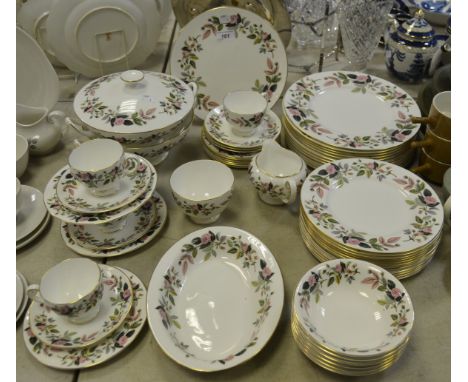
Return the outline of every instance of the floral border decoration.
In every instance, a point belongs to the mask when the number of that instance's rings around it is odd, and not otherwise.
[[[385,162],[365,161],[359,159],[349,164],[345,162],[334,162],[321,169],[309,175],[306,185],[313,194],[312,198],[302,201],[309,218],[319,227],[321,227],[338,240],[350,246],[383,252],[396,247],[400,247],[402,242],[412,242],[421,243],[432,239],[434,235],[434,228],[440,226],[435,216],[440,208],[440,203],[423,181],[407,176],[399,177],[393,172],[394,166]],[[375,178],[380,182],[387,180],[395,182],[412,195],[405,200],[411,210],[415,210],[414,219],[410,227],[402,231],[400,235],[385,238],[384,236],[374,237],[364,232],[358,232],[343,226],[329,211],[329,207],[322,201],[330,189],[331,184],[339,188],[350,182],[355,177]]]
[[[351,92],[362,94],[373,91],[382,101],[390,103],[391,108],[404,108],[408,113],[410,108],[416,104],[406,93],[402,93],[393,85],[386,85],[376,78],[366,74],[358,74],[337,72],[320,79],[314,79],[309,75],[293,84],[287,92],[285,108],[289,118],[306,133],[311,136],[323,136],[328,138],[334,146],[343,147],[375,149],[383,145],[395,145],[406,141],[411,138],[420,126],[412,123],[410,115],[399,110],[395,119],[395,127],[391,128],[383,126],[374,136],[350,136],[346,134],[339,134],[329,130],[321,125],[318,116],[310,106],[310,100],[317,94],[325,88],[340,88],[348,84],[352,85]]]
[[[259,46],[259,53],[267,55],[265,72],[265,80],[256,79],[251,89],[266,94],[267,99],[271,98],[273,94],[277,89],[283,75],[279,70],[279,63],[275,61],[274,54],[277,47],[277,43],[270,33],[265,32],[262,25],[252,23],[246,18],[237,13],[228,15],[216,16],[209,17],[207,21],[201,28],[200,34],[194,37],[190,36],[185,40],[181,52],[181,57],[177,61],[181,70],[181,78],[186,82],[195,82],[200,89],[196,97],[196,103],[195,107],[201,110],[209,111],[219,106],[218,102],[210,98],[210,95],[203,93],[202,88],[207,86],[202,77],[197,75],[196,71],[197,67],[197,62],[200,58],[198,53],[204,50],[201,41],[211,37],[216,38],[220,32],[232,32],[237,39],[241,34],[253,42],[253,44]]]
[[[194,238],[190,242],[183,245],[177,264],[170,267],[165,273],[163,285],[159,290],[161,294],[157,308],[163,324],[177,348],[184,352],[186,357],[196,357],[189,349],[189,345],[177,339],[177,329],[181,329],[178,316],[174,314],[177,294],[183,283],[183,279],[189,267],[196,262],[204,262],[216,257],[219,251],[224,251],[231,255],[237,260],[241,262],[244,269],[252,270],[257,275],[257,280],[251,281],[251,285],[258,297],[257,319],[252,323],[253,330],[248,342],[241,350],[222,359],[215,360],[210,362],[224,364],[245,353],[248,349],[256,344],[261,325],[267,317],[271,307],[271,298],[274,293],[270,286],[274,274],[263,259],[259,257],[252,245],[242,239],[242,236],[226,236],[219,232],[215,233],[208,229],[206,232]],[[203,255],[203,259],[199,258]]]
[[[373,351],[380,351],[382,347],[387,346],[389,342],[384,342],[376,347],[364,349],[360,348],[348,348],[339,346],[328,341],[318,333],[315,327],[310,321],[308,317],[311,302],[317,304],[325,293],[326,289],[334,285],[339,285],[343,283],[352,284],[357,281],[360,274],[359,269],[359,265],[352,261],[340,261],[334,266],[326,265],[318,273],[314,272],[310,272],[307,280],[303,283],[297,295],[302,313],[301,318],[308,330],[320,338],[323,343],[331,345],[345,352],[354,351],[354,352],[367,353]],[[392,338],[405,335],[407,327],[410,323],[407,315],[411,310],[405,300],[406,293],[397,287],[395,281],[386,278],[384,272],[378,272],[368,268],[368,276],[360,280],[360,283],[367,285],[372,289],[376,289],[381,293],[381,297],[375,302],[382,307],[384,311],[391,311],[390,315],[391,321],[389,329],[386,335],[388,338]]]

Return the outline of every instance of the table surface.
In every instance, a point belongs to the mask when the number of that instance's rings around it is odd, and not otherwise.
[[[273,253],[282,271],[285,289],[284,307],[277,330],[261,352],[250,361],[228,370],[210,374],[198,373],[180,366],[168,358],[159,347],[147,324],[133,344],[118,356],[101,365],[80,371],[60,371],[42,365],[29,353],[24,344],[21,323],[17,323],[16,352],[17,381],[111,382],[127,380],[135,381],[236,380],[249,381],[343,381],[352,379],[331,373],[317,366],[304,356],[294,342],[290,328],[290,309],[293,291],[300,277],[318,262],[305,247],[298,228],[298,205],[278,207],[266,205],[259,200],[245,170],[233,170],[235,177],[233,197],[227,209],[215,224],[241,228],[257,236]],[[388,370],[377,375],[359,378],[359,381],[450,381],[450,230],[445,227],[441,245],[433,260],[423,272],[403,282],[413,300],[415,315],[415,322],[410,342],[402,358]],[[176,205],[170,193],[169,178],[174,169],[188,161],[207,158],[200,143],[201,120],[195,120],[187,137],[171,151],[167,159],[158,168],[158,191],[168,204],[168,221],[160,234],[146,246],[132,253],[115,258],[101,259],[103,263],[128,269],[136,274],[148,286],[153,270],[166,251],[181,238],[201,227],[192,223]],[[60,222],[53,218],[51,224],[37,240],[17,252],[17,268],[30,283],[37,283],[45,271],[64,259],[79,256],[66,247],[60,236]],[[73,139],[79,138],[75,132],[67,132],[60,147],[48,156],[31,158],[27,171],[20,181],[43,191],[48,181],[57,170],[66,164],[66,159],[73,147]],[[156,51],[142,67],[147,70],[166,71],[172,42],[179,29],[172,14],[163,31]],[[82,78],[74,80],[64,70],[58,70],[61,80],[61,96],[56,108],[71,115],[73,95],[90,79]],[[420,85],[409,85],[390,79],[384,64],[384,55],[380,48],[369,65],[368,72],[397,83],[416,98]],[[289,73],[285,89],[303,75],[295,73]],[[281,99],[273,109],[281,116]]]

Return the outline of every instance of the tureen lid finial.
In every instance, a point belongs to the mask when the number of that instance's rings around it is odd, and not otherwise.
[[[128,70],[123,72],[122,72],[120,77],[124,82],[133,83],[141,81],[144,77],[144,73],[138,70]]]

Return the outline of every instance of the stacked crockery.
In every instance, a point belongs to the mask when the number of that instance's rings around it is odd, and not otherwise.
[[[409,165],[414,157],[411,145],[420,126],[411,122],[411,116],[420,116],[419,108],[413,98],[402,89],[383,79],[363,73],[355,72],[325,72],[309,75],[294,83],[287,91],[283,100],[283,106],[286,142],[288,146],[302,156],[311,168],[316,168],[323,164],[339,159],[351,157],[366,157],[391,162],[405,167]]]
[[[83,134],[90,137],[100,137],[113,139],[124,145],[126,151],[142,156],[155,165],[164,160],[167,156],[169,151],[183,139],[187,134],[193,118],[193,107],[195,99],[196,85],[187,83],[167,74],[134,70],[121,73],[115,73],[101,77],[84,86],[76,95],[74,101],[74,111],[81,122],[81,126],[67,119],[69,124]]]
[[[60,169],[49,182],[45,189],[44,198],[47,208],[52,215],[63,221],[61,232],[66,245],[79,254],[92,257],[113,256],[127,253],[144,245],[154,238],[161,229],[165,221],[167,213],[165,202],[156,191],[157,174],[152,164],[140,156],[130,153],[124,153],[122,146],[116,141],[108,139],[95,139],[82,144],[71,153],[68,165]]]
[[[338,258],[352,258],[370,261],[384,268],[400,279],[411,276],[421,271],[432,259],[440,242],[443,224],[443,207],[435,191],[419,177],[408,170],[387,162],[358,158],[349,158],[323,165],[312,172],[305,181],[301,191],[300,232],[304,241],[311,252],[320,262]]]
[[[44,205],[42,192],[32,187],[21,184],[17,177],[16,179],[16,248],[17,250],[25,246],[34,240],[44,231],[48,224],[50,217]]]
[[[17,269],[16,274],[16,322],[20,319],[26,308],[28,303],[28,299],[26,291],[28,286],[28,284],[24,276]]]
[[[211,110],[208,114],[202,132],[202,144],[209,157],[235,168],[247,168],[253,157],[261,151],[263,142],[267,139],[276,139],[281,131],[281,122],[274,112],[268,109],[268,102],[261,94],[251,91],[235,91],[226,95],[223,105]]]
[[[318,265],[307,272],[302,278],[297,286],[293,299],[291,327],[295,341],[303,353],[316,364],[328,370],[342,375],[359,376],[375,374],[392,366],[402,355],[407,345],[414,320],[414,313],[410,297],[401,283],[385,270],[368,262],[356,260],[336,259]]]
[[[27,289],[27,293],[33,300],[23,323],[23,334],[26,347],[38,361],[50,367],[67,370],[84,368],[99,364],[113,357],[129,347],[141,330],[146,320],[146,291],[141,281],[131,272],[118,268],[96,263],[87,259],[67,259],[47,271],[43,276],[39,285],[30,285]]]

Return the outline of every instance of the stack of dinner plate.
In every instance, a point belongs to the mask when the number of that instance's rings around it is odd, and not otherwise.
[[[433,189],[418,176],[403,168],[387,162],[361,158],[348,158],[323,165],[310,173],[301,190],[300,230],[303,239],[308,248],[320,262],[338,258],[345,258],[367,260],[379,265],[400,279],[409,277],[421,271],[431,260],[436,252],[441,239],[443,223],[443,207],[439,198]]]
[[[328,370],[342,375],[357,376],[372,375],[391,367],[402,355],[407,345],[414,320],[414,313],[411,300],[403,285],[384,269],[364,261],[343,259],[336,259],[315,266],[302,277],[297,286],[293,297],[291,326],[294,339],[302,352],[316,364]]]
[[[414,150],[412,150],[411,143],[415,139],[420,126],[411,122],[411,116],[419,116],[420,112],[415,100],[402,89],[383,79],[363,73],[342,71],[344,72],[325,72],[312,74],[297,81],[287,90],[283,99],[283,106],[286,144],[300,155],[313,168],[338,159],[353,157],[364,157],[387,161],[405,167],[412,163]]]
[[[281,121],[273,111],[267,110],[259,126],[257,126],[253,135],[246,137],[237,135],[233,132],[229,123],[225,117],[223,107],[219,106],[209,112],[205,121],[202,131],[202,144],[205,151],[209,157],[225,164],[230,167],[237,168],[247,168],[253,157],[261,151],[263,143],[266,139],[277,139],[281,132]]]

